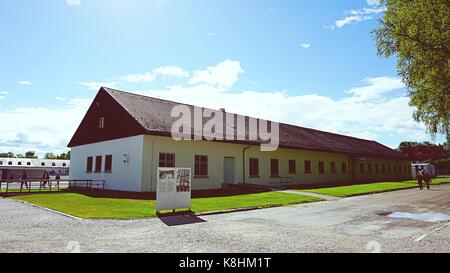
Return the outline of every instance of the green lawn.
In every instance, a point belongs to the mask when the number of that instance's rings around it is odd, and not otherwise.
[[[152,200],[109,199],[105,198],[95,198],[80,194],[67,193],[61,194],[41,194],[12,197],[15,199],[25,201],[35,205],[45,207],[71,215],[82,218],[130,219],[152,217],[156,217],[156,201]],[[192,210],[197,213],[202,212],[255,207],[284,206],[288,205],[313,202],[322,201],[321,199],[317,198],[293,194],[272,192],[251,194],[223,197],[197,198],[192,200]]]
[[[339,197],[347,197],[366,194],[383,192],[402,189],[411,188],[417,187],[417,180],[407,180],[409,181],[397,182],[384,182],[365,184],[357,185],[343,186],[328,188],[324,188],[308,190],[298,190],[300,191],[309,192],[327,195]],[[446,183],[450,183],[450,177],[445,177],[443,178],[436,178],[432,180],[432,186]]]

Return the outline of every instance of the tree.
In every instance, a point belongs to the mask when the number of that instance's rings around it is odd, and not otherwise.
[[[441,145],[436,145],[429,142],[424,142],[420,143],[416,142],[409,142],[405,141],[400,143],[398,150],[399,151],[407,156],[412,160],[427,161],[431,160],[448,159],[450,156],[450,151],[446,149]]]
[[[380,27],[373,31],[377,46],[379,56],[386,57],[394,55],[398,57],[397,67],[398,73],[407,87],[410,100],[410,105],[416,108],[413,116],[415,120],[424,122],[428,131],[433,137],[438,133],[445,134],[450,144],[450,0],[382,0],[386,5],[386,11],[383,18],[379,19]]]
[[[55,153],[46,153],[44,157],[44,159],[57,159],[57,157],[53,154]]]
[[[62,153],[62,154],[57,156],[57,159],[66,160],[70,160],[70,157],[71,153],[69,150],[69,153],[68,151],[66,155],[66,153]]]

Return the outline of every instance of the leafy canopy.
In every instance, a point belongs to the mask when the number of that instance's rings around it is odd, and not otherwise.
[[[379,20],[380,26],[373,31],[377,45],[378,55],[385,57],[396,55],[398,59],[397,69],[400,76],[407,87],[410,100],[410,105],[415,107],[414,119],[425,123],[427,129],[433,136],[437,133],[447,134],[447,142],[450,138],[450,13],[450,0],[385,0],[386,10],[383,18]]]

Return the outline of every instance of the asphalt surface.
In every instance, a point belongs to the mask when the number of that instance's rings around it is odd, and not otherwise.
[[[0,199],[0,252],[224,252],[228,253],[241,252],[450,252],[450,226],[448,222],[432,223],[409,219],[390,218],[385,216],[391,212],[434,213],[450,214],[450,184],[435,187],[432,191],[422,191],[411,189],[309,204],[206,216],[194,217],[181,216],[140,220],[119,221],[115,220],[84,220],[76,219],[8,199]]]

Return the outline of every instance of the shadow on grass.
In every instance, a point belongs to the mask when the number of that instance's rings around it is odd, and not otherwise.
[[[153,192],[126,192],[122,191],[102,190],[78,189],[71,189],[64,192],[71,193],[75,193],[85,195],[89,197],[100,198],[126,199],[145,200],[156,200],[156,194]],[[216,189],[214,190],[196,190],[192,191],[192,198],[222,197],[231,196],[269,192],[272,190],[268,189]]]

